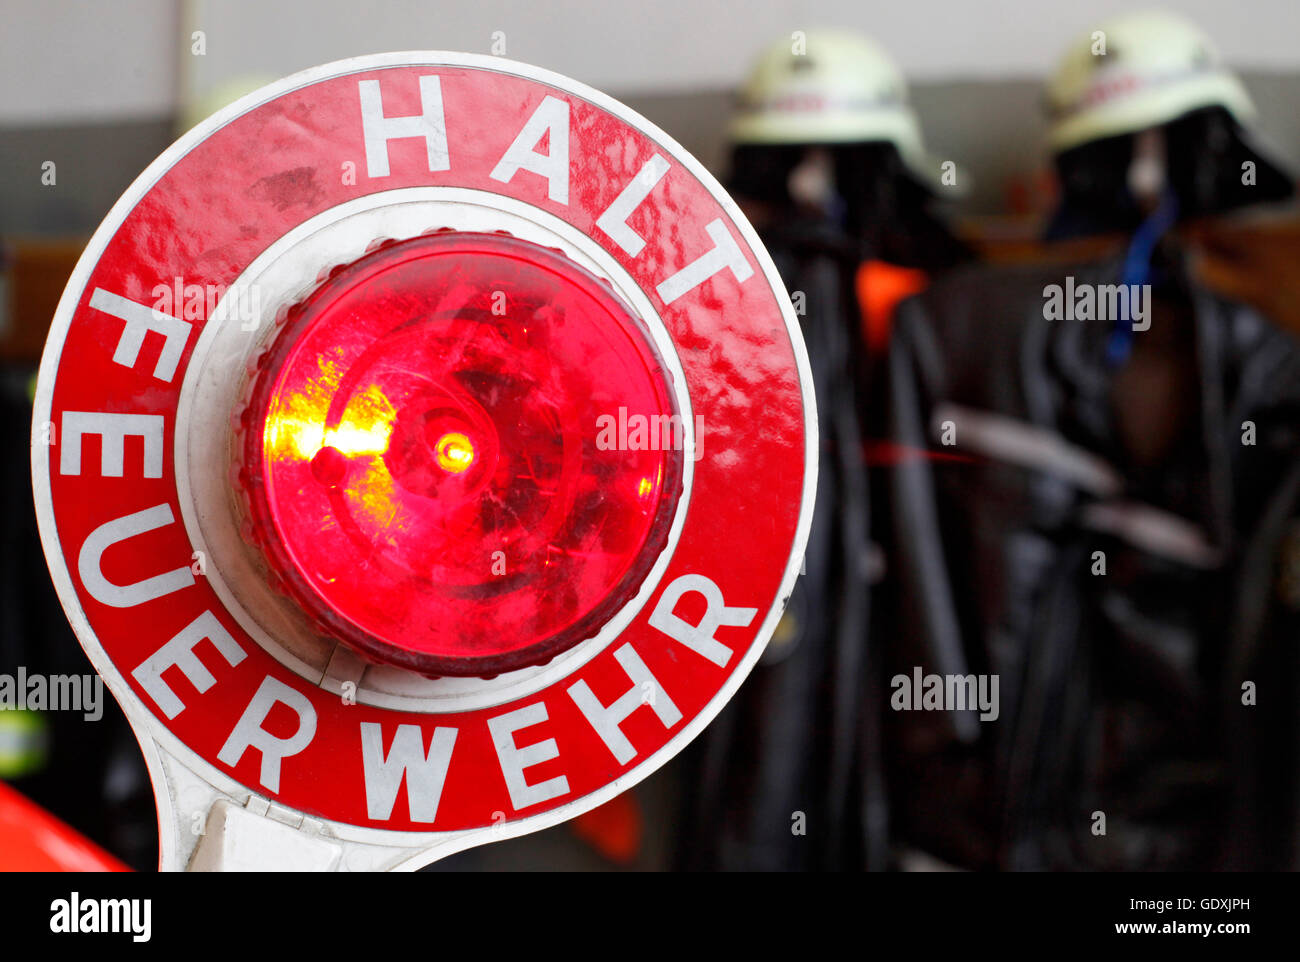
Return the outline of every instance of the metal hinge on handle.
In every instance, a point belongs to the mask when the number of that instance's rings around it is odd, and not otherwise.
[[[241,800],[222,792],[146,735],[143,744],[158,798],[161,848],[160,867],[161,871],[376,871],[419,868],[433,859],[426,846],[407,847],[367,844],[333,836],[329,825],[251,792]]]

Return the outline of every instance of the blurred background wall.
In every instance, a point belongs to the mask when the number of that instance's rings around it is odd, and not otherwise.
[[[855,0],[748,0],[744,3],[664,0],[638,7],[607,0],[552,0],[537,4],[510,0],[282,0],[118,0],[110,4],[7,0],[0,4],[0,233],[52,235],[89,232],[138,172],[172,140],[181,107],[248,73],[276,76],[355,54],[422,48],[497,53],[557,70],[619,97],[667,130],[717,172],[725,164],[722,135],[733,91],[760,47],[792,30],[827,25],[857,28],[873,36],[894,56],[912,84],[912,94],[931,150],[962,165],[972,187],[963,212],[971,216],[1013,212],[1031,205],[1044,163],[1039,84],[1069,40],[1132,2],[1097,0],[1085,3],[1032,0],[890,3]],[[1166,0],[1156,5],[1183,12],[1208,31],[1256,98],[1266,130],[1286,158],[1300,158],[1300,4],[1293,0]],[[33,191],[46,159],[57,162],[59,191]],[[203,54],[194,53],[194,31],[202,31]]]

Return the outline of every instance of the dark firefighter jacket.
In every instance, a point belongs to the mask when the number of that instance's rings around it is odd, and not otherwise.
[[[1174,264],[1173,293],[1157,295],[1150,331],[1133,333],[1134,344],[1160,345],[1116,369],[1105,362],[1110,320],[1045,320],[1045,289],[1054,284],[1116,284],[1121,265],[1115,261],[960,270],[900,306],[889,351],[889,429],[898,447],[915,453],[890,469],[890,581],[882,593],[893,609],[884,684],[917,668],[940,675],[997,674],[999,717],[982,722],[975,711],[886,710],[891,825],[898,843],[967,868],[1048,869],[1300,868],[1300,758],[1300,354],[1294,341],[1251,311],[1192,287]],[[1171,418],[1181,425],[1151,456],[1141,449]],[[1165,349],[1184,361],[1162,364]]]
[[[762,235],[795,304],[810,358],[820,424],[821,446],[816,507],[803,573],[765,655],[738,693],[682,761],[687,794],[678,865],[689,869],[784,870],[861,867],[873,857],[865,851],[867,835],[883,836],[883,825],[873,833],[869,822],[882,814],[878,785],[862,770],[873,734],[863,709],[871,700],[866,673],[869,564],[867,485],[859,424],[861,323],[854,287],[861,249],[828,224],[793,221]]]

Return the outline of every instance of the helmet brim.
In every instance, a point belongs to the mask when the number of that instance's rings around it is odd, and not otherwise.
[[[1048,134],[1049,146],[1057,153],[1088,142],[1131,133],[1165,124],[1194,110],[1218,105],[1226,109],[1242,128],[1249,128],[1255,121],[1255,108],[1244,87],[1236,77],[1225,71],[1215,71],[1193,78],[1180,78],[1175,82],[1154,85],[1118,96],[1111,102],[1075,111],[1062,117],[1052,124]]]

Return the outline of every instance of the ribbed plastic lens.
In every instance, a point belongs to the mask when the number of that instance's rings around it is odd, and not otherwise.
[[[594,633],[633,596],[665,544],[682,481],[682,426],[664,368],[641,324],[605,284],[558,253],[508,236],[444,232],[386,246],[339,270],[294,311],[261,360],[247,412],[240,474],[255,539],[283,586],[322,630],[378,659],[434,675],[492,674],[542,662]]]

